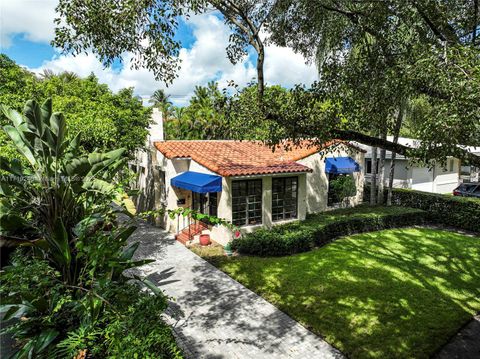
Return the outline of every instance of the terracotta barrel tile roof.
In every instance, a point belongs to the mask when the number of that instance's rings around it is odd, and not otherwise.
[[[155,146],[166,158],[190,158],[210,170],[224,177],[281,173],[311,172],[311,169],[296,162],[300,159],[307,157],[339,142],[335,140],[320,146],[309,140],[302,141],[296,146],[288,142],[276,147],[275,151],[261,142],[255,141],[211,140],[187,141],[172,141],[155,142]]]
[[[293,161],[297,161],[319,152],[326,151],[326,149],[332,146],[337,146],[341,145],[352,148],[353,150],[362,152],[366,152],[366,151],[348,142],[341,140],[336,139],[324,143],[319,145],[316,141],[310,140],[301,140],[294,144],[292,141],[284,141],[276,146],[275,151],[279,158]]]
[[[300,172],[310,172],[312,169],[290,160],[282,160],[266,146],[256,141],[164,141],[155,143],[156,148],[168,158],[190,158],[212,171],[224,177],[235,176]]]

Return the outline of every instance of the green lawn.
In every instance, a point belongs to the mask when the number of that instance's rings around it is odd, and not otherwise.
[[[442,345],[475,313],[480,310],[480,239],[440,230],[411,228],[390,230],[356,235],[338,240],[326,246],[313,251],[286,257],[264,258],[255,257],[217,258],[212,262],[234,278],[256,292],[352,358],[426,358]]]

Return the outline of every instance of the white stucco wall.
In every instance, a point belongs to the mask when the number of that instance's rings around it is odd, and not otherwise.
[[[243,226],[239,228],[242,233],[248,233],[254,231],[259,228],[272,226],[305,219],[306,215],[306,173],[299,173],[297,174],[283,174],[263,176],[252,176],[232,177],[223,178],[222,185],[222,193],[220,194],[218,206],[218,216],[229,221],[232,221],[232,203],[231,188],[232,182],[236,180],[257,179],[262,179],[262,224],[250,226]],[[298,189],[297,218],[284,221],[277,221],[273,222],[271,217],[272,209],[272,177],[298,177]],[[224,245],[232,239],[232,232],[227,228],[223,226],[214,226],[211,231],[211,236],[213,240]]]
[[[460,181],[460,161],[455,158],[447,159],[446,169],[438,165],[435,166],[434,191],[436,193],[451,193],[458,185]]]
[[[328,176],[325,171],[325,159],[335,157],[351,157],[361,166],[361,171],[353,173],[357,189],[357,195],[349,199],[349,205],[353,206],[362,202],[364,182],[364,153],[359,151],[353,150],[346,146],[342,146],[337,148],[334,152],[322,154],[317,153],[296,162],[298,162],[310,168],[314,171],[306,175],[306,209],[307,213],[315,213],[327,210],[328,192]]]
[[[460,180],[460,161],[455,158],[448,158],[446,168],[438,164],[431,168],[423,166],[409,165],[408,160],[404,159],[397,159],[395,165],[394,179],[393,188],[407,188],[422,191],[436,193],[451,193],[457,186]],[[385,162],[385,186],[388,186],[388,178],[391,162],[388,158]],[[366,174],[365,177],[368,182],[370,182],[371,174]]]

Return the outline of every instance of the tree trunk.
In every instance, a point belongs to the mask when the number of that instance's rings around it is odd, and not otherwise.
[[[371,164],[372,168],[371,173],[371,186],[370,199],[370,203],[371,205],[375,205],[377,201],[376,200],[377,188],[376,184],[377,180],[377,147],[372,147],[372,155]]]
[[[380,148],[379,170],[378,181],[377,185],[378,189],[377,203],[380,204],[384,204],[384,194],[385,172],[385,163],[386,151],[384,148]],[[387,131],[386,127],[382,131],[382,132],[381,136],[382,140],[386,140],[387,136]]]
[[[394,174],[395,169],[396,153],[392,151],[389,176],[389,180],[387,194],[387,206],[392,206],[392,201]],[[404,106],[405,108],[405,104],[402,100],[398,113],[393,133],[393,143],[396,144],[398,143],[398,139],[401,127],[404,119],[405,111]]]
[[[475,47],[476,42],[477,32],[477,28],[479,25],[477,19],[478,21],[479,4],[478,0],[474,0],[474,21],[472,39],[472,45],[474,45]]]
[[[263,71],[264,63],[264,58],[265,56],[264,51],[264,47],[261,41],[259,39],[258,44],[258,55],[256,67],[257,71],[258,89],[257,87],[258,92],[258,96],[259,102],[263,102],[264,88],[264,69]]]

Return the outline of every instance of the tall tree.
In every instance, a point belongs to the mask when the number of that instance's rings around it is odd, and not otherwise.
[[[262,118],[284,125],[283,135],[313,137],[323,141],[332,137],[358,141],[422,160],[444,160],[448,154],[480,165],[480,159],[458,147],[463,144],[479,144],[480,126],[478,106],[480,102],[480,61],[478,40],[473,40],[478,26],[477,1],[465,0],[436,2],[428,0],[368,1],[326,0],[280,0],[263,2],[257,7],[249,1],[198,1],[194,0],[149,2],[103,0],[88,2],[77,0],[60,0],[55,43],[66,51],[77,53],[91,48],[107,66],[126,52],[134,53],[134,66],[142,66],[154,71],[157,77],[171,82],[175,74],[179,44],[174,36],[179,16],[187,11],[202,11],[211,5],[224,12],[225,19],[240,29],[232,38],[231,50],[246,49],[235,44],[252,44],[251,38],[268,25],[269,41],[288,46],[310,58],[319,60],[321,80],[335,77],[325,69],[339,68],[346,84],[359,83],[359,78],[349,76],[355,68],[361,69],[365,75],[363,81],[368,89],[363,95],[351,90],[351,99],[343,98],[328,99],[335,94],[332,86],[321,89],[293,90],[292,94],[301,96],[291,104],[314,106],[287,112],[265,106]],[[389,122],[398,107],[398,101],[393,105],[382,96],[382,90],[399,89],[404,82],[412,87],[411,97],[424,96],[427,110],[418,132],[422,141],[420,148],[414,150],[372,135],[372,127],[378,128],[379,122],[361,114],[381,116],[372,109],[387,108]],[[380,64],[389,70],[389,81],[399,86],[386,86],[380,74],[371,79],[367,70],[375,63],[375,56],[355,56],[356,51],[382,54]],[[243,32],[240,21],[252,20],[252,14],[263,15],[253,19],[259,23]],[[362,100],[354,111],[350,111],[348,104],[357,98]],[[369,91],[379,96],[373,101],[368,100]],[[285,123],[287,117],[297,125]],[[382,73],[377,66],[375,75]],[[105,18],[112,19],[105,24]],[[393,81],[397,77],[403,81]]]
[[[458,1],[436,2],[425,0],[410,0],[366,2],[320,0],[314,3],[306,0],[279,0],[274,12],[270,17],[271,40],[280,45],[287,45],[311,59],[316,59],[319,64],[322,82],[338,80],[336,88],[358,84],[355,74],[362,74],[360,78],[369,88],[364,91],[346,91],[339,101],[342,105],[341,113],[348,119],[348,123],[332,127],[329,136],[358,141],[422,160],[434,159],[445,160],[447,155],[453,155],[462,159],[480,162],[477,157],[462,150],[461,144],[480,144],[480,115],[477,107],[480,102],[479,45],[472,40],[472,29],[479,27],[472,2],[467,0]],[[414,151],[402,146],[371,135],[370,126],[363,124],[359,116],[372,123],[374,127],[381,128],[382,120],[378,121],[371,117],[382,112],[381,108],[388,109],[388,115],[383,120],[390,122],[389,129],[391,134],[394,115],[398,110],[400,101],[406,94],[411,98],[422,96],[426,105],[417,133],[422,141],[421,147]],[[325,91],[337,97],[332,86]],[[350,102],[362,105],[355,107],[345,107]],[[383,72],[388,81],[380,81]],[[363,55],[359,57],[357,51],[362,51]],[[401,96],[395,96],[399,88]]]
[[[216,105],[223,101],[224,95],[218,88],[218,84],[214,82],[210,82],[205,86],[196,86],[192,97],[190,100],[189,105],[183,108],[177,108],[175,112],[177,116],[173,119],[169,119],[166,123],[166,137],[169,139],[178,139],[182,140],[191,139],[224,139],[229,138],[228,128],[223,114]]]
[[[168,119],[172,103],[170,100],[170,95],[167,95],[163,89],[158,89],[154,91],[149,100],[149,102],[153,104],[153,106],[159,108],[162,113],[163,119],[166,120]]]
[[[53,106],[63,112],[72,134],[83,132],[81,146],[87,151],[106,151],[121,147],[127,148],[130,156],[138,148],[144,146],[147,137],[151,110],[143,106],[141,102],[133,96],[133,89],[124,89],[115,94],[104,84],[100,84],[97,78],[92,75],[82,78],[70,73],[61,73],[57,74],[51,71],[46,72],[47,76],[38,77],[34,74],[24,69],[4,55],[0,55],[0,104],[7,104],[20,112],[27,99],[32,98],[38,101],[43,101],[48,98],[52,98]],[[0,150],[3,156],[13,155],[11,142],[0,132]],[[0,126],[7,122],[5,116],[0,116]]]
[[[264,92],[264,75],[263,71],[264,67],[265,55],[264,39],[266,31],[265,26],[276,3],[274,0],[240,0],[236,1],[228,0],[209,0],[209,3],[215,8],[220,11],[233,31],[230,37],[230,42],[227,48],[227,56],[234,65],[248,55],[248,47],[252,46],[256,53],[257,86],[259,99],[262,99]]]

